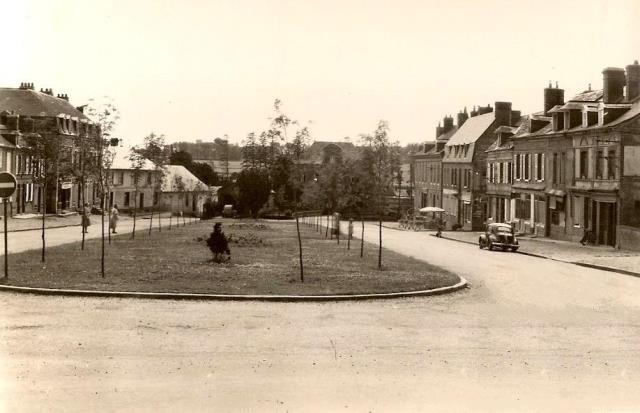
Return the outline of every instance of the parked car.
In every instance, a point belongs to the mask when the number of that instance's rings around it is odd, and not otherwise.
[[[222,212],[222,216],[226,218],[234,218],[236,214],[236,212],[233,208],[233,205],[229,204],[225,205],[224,206]]]
[[[505,223],[492,223],[487,225],[485,233],[480,235],[478,242],[480,249],[486,248],[491,251],[495,248],[500,248],[504,251],[510,250],[515,251],[519,248],[518,241],[510,225]]]

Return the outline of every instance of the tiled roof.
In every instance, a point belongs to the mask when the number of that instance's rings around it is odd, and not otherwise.
[[[0,111],[6,110],[11,111],[24,116],[57,116],[61,114],[67,115],[81,119],[90,120],[83,113],[78,110],[66,100],[43,93],[32,90],[9,88],[0,88]]]
[[[495,121],[495,116],[493,112],[486,114],[475,116],[468,119],[456,132],[449,140],[445,146],[450,146],[474,143],[491,125]]]

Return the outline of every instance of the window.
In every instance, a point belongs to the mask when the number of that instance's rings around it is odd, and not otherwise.
[[[529,200],[520,198],[516,199],[516,218],[523,219],[530,219],[530,204]]]
[[[531,169],[530,160],[530,154],[525,154],[524,157],[524,178],[525,180],[529,180],[530,178],[530,167]]]
[[[552,183],[557,183],[558,181],[558,154],[554,152],[552,160]]]
[[[537,154],[536,159],[537,157],[536,178],[539,182],[540,181],[544,180],[544,154]]]
[[[502,161],[500,164],[499,162],[499,167],[498,182],[500,183],[504,183],[504,164]]]
[[[602,150],[598,150],[596,154],[596,169],[595,167],[596,173],[596,179],[603,179],[604,175],[603,176],[604,168],[604,151]]]
[[[521,155],[519,154],[517,154],[515,158],[515,176],[517,180],[520,180],[521,178]]]
[[[148,172],[146,176],[146,182],[148,186],[152,185],[152,173],[150,172]]]
[[[586,179],[588,175],[588,151],[586,150],[581,150],[579,153],[579,166],[578,177],[582,179]]]
[[[511,183],[513,182],[512,177],[512,164],[511,162],[507,162],[507,183]]]
[[[617,161],[617,149],[615,148],[609,148],[607,155],[607,178],[610,179],[616,179]]]
[[[129,206],[130,202],[130,192],[125,192],[124,195],[124,204],[125,206]]]

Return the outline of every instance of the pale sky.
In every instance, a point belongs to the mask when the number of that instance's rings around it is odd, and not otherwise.
[[[267,129],[274,99],[279,97],[288,116],[304,122],[311,120],[311,133],[316,140],[339,140],[375,130],[379,118],[389,121],[392,138],[404,143],[432,140],[438,120],[465,107],[509,100],[525,114],[543,109],[542,93],[549,80],[558,81],[567,98],[583,90],[591,83],[594,89],[602,87],[602,68],[609,66],[623,67],[640,58],[640,0],[531,1],[455,0],[439,1],[257,0],[177,1],[0,0],[2,48],[0,63],[0,87],[16,87],[22,82],[34,82],[36,89],[50,87],[56,93],[67,93],[76,107],[92,97],[110,96],[123,114],[114,134],[135,145],[151,132],[166,134],[168,141],[210,139],[228,134],[232,142],[239,142],[249,132]]]

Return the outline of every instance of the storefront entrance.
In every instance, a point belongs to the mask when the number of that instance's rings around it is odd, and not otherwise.
[[[596,223],[595,227],[596,235],[595,233],[596,244],[603,245],[615,246],[616,238],[616,202],[600,202],[594,201],[592,211],[592,222]]]

